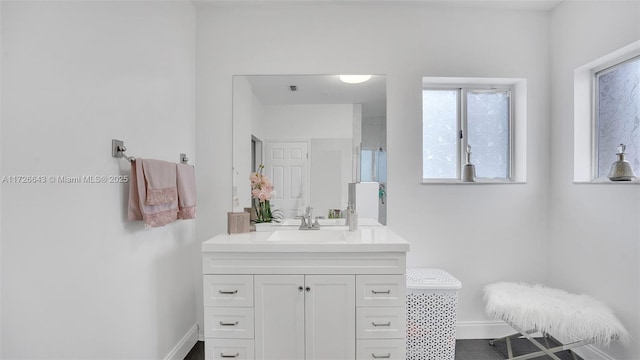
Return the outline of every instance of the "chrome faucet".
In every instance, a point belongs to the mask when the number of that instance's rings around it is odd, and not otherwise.
[[[309,206],[305,208],[305,215],[300,218],[302,218],[301,223],[299,230],[319,230],[320,227],[318,222],[317,219],[312,224],[312,212],[313,208]]]

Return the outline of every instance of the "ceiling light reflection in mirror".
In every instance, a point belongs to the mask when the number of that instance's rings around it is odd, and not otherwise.
[[[371,79],[372,75],[341,75],[340,74],[339,79],[343,82],[351,84],[357,84],[365,82]]]

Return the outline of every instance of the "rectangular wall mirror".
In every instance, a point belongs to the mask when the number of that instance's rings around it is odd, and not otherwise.
[[[313,215],[327,218],[331,209],[346,210],[348,199],[348,182],[378,182],[377,221],[386,225],[386,79],[384,75],[374,75],[367,81],[356,84],[345,83],[339,79],[339,75],[235,75],[233,80],[233,207],[235,212],[252,206],[249,176],[262,163],[265,167],[263,172],[272,180],[276,192],[271,201],[271,207],[280,210],[285,218],[294,218],[303,214],[307,205],[313,207]]]

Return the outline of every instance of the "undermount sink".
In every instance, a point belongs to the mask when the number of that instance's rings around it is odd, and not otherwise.
[[[332,242],[341,242],[346,241],[345,232],[343,231],[324,231],[303,230],[299,231],[275,231],[265,240],[271,242],[309,242],[313,243]]]

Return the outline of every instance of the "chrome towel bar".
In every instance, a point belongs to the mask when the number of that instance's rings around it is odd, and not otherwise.
[[[136,158],[132,156],[129,156],[125,153],[127,149],[122,140],[112,139],[112,157],[117,158],[123,158],[131,162],[135,162]],[[182,153],[180,155],[180,163],[184,164],[188,164],[189,159],[186,154]]]

